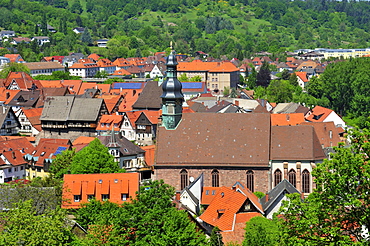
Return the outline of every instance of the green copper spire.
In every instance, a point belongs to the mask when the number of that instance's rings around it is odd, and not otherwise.
[[[167,67],[166,79],[162,86],[163,93],[161,97],[162,99],[162,125],[167,129],[175,129],[180,121],[182,116],[182,106],[184,98],[182,91],[182,86],[181,82],[177,78],[177,68],[178,62],[177,64],[176,56],[174,51],[173,50],[169,56],[168,55],[166,63]]]

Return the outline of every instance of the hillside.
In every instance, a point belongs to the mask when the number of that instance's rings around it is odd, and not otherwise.
[[[30,45],[22,47],[18,50],[27,61],[35,61],[44,56],[65,54],[71,51],[89,53],[92,46],[90,41],[72,32],[74,27],[87,27],[93,40],[109,38],[108,49],[93,49],[109,58],[148,55],[156,51],[162,51],[168,47],[170,41],[174,41],[176,50],[180,53],[192,54],[196,51],[201,50],[215,57],[225,55],[229,58],[234,57],[241,59],[260,51],[267,51],[275,54],[301,48],[362,48],[369,47],[370,35],[367,31],[370,27],[370,3],[366,1],[355,2],[337,1],[304,1],[262,0],[258,1],[238,0],[223,1],[197,0],[156,0],[152,1],[126,0],[76,0],[72,1],[62,0],[0,0],[0,27],[4,30],[14,30],[18,35],[31,37],[37,35],[47,35],[52,37],[51,45],[40,48]],[[47,23],[57,29],[57,33],[48,33],[44,31]],[[11,44],[4,43],[5,48]]]

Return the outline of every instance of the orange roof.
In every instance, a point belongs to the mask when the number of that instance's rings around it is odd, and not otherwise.
[[[63,80],[60,82],[64,85],[62,86],[68,87],[70,93],[72,94],[76,94],[78,93],[80,89],[82,84],[82,80]]]
[[[19,139],[23,139],[30,143],[31,142],[35,142],[35,137],[31,137],[19,136],[0,136],[0,141],[5,141]],[[21,146],[24,144],[20,145],[20,147],[24,148]],[[32,148],[34,147],[31,144]]]
[[[232,63],[230,62],[204,62],[200,60],[194,60],[191,62],[180,62],[177,66],[177,70],[181,72],[192,71],[199,71],[218,72],[232,72],[240,70]]]
[[[27,90],[33,86],[31,85],[36,85],[38,89],[41,89],[42,88],[42,84],[38,81],[40,80],[35,80],[28,74],[24,72],[10,72],[4,82],[4,86],[6,87],[10,86],[12,82],[15,82],[21,90]]]
[[[247,222],[252,218],[258,216],[262,217],[263,216],[259,213],[255,212],[251,212],[247,213],[242,213],[236,214],[235,222],[233,231],[221,231],[222,239],[223,243],[226,245],[229,243],[237,243],[241,245],[244,239],[246,222]]]
[[[213,226],[217,226],[221,231],[233,230],[235,223],[235,218],[236,214],[243,213],[250,213],[243,210],[244,206],[243,205],[249,200],[258,210],[263,211],[261,205],[258,200],[252,192],[246,192],[246,196],[239,192],[226,187],[221,187],[209,206],[206,210],[199,218],[205,222]],[[241,216],[239,222],[243,218],[248,218],[248,216]]]
[[[94,137],[89,137],[81,136],[79,137],[75,140],[74,141],[72,145],[74,146],[80,144],[88,144],[94,140],[96,138]]]
[[[5,105],[6,104],[9,103],[13,98],[20,90],[9,90],[4,87],[0,87],[0,101],[3,101]]]
[[[23,111],[27,118],[32,117],[41,116],[43,109],[44,108],[32,108],[28,109],[22,108]]]
[[[289,113],[287,114],[271,114],[271,125],[274,126],[286,126],[297,125],[305,121],[304,114],[302,113]]]
[[[21,58],[20,54],[4,54],[4,58],[5,57],[10,59],[10,62],[17,62],[17,58],[18,60],[19,61],[24,61],[22,57]]]
[[[126,75],[131,75],[131,73],[124,69],[118,69],[120,70],[116,70],[112,75],[121,75],[119,76]]]
[[[90,59],[94,59],[92,60],[98,61],[100,57],[98,54],[94,53],[91,54],[87,57]]]
[[[105,58],[103,59],[99,59],[97,62],[98,66],[101,67],[113,67],[115,66],[109,59]]]
[[[205,187],[203,188],[201,204],[204,205],[209,205],[212,201],[217,193],[220,189],[220,187]]]
[[[107,109],[109,113],[113,113],[117,111],[118,111],[119,103],[119,102],[124,100],[124,99],[123,95],[111,95],[103,94],[100,96],[97,97],[99,98],[103,98],[105,103],[107,107]]]
[[[78,95],[84,94],[86,89],[100,89],[102,93],[106,93],[108,94],[110,93],[111,85],[109,84],[102,84],[90,82],[84,82],[83,84],[82,82],[80,89],[78,93]]]
[[[305,83],[309,81],[307,77],[307,73],[305,72],[295,72],[296,76],[300,78],[304,83],[305,81]]]
[[[63,199],[62,208],[79,208],[82,203],[88,203],[88,196],[94,196],[96,200],[102,201],[103,195],[107,195],[110,202],[121,204],[127,201],[130,201],[136,197],[136,193],[139,189],[139,173],[101,173],[97,174],[68,174],[64,175],[63,194]]]
[[[22,157],[26,154],[21,152],[23,151],[19,150],[10,150],[8,151],[3,151],[2,154],[11,164],[15,166],[25,164],[28,162]]]
[[[86,63],[78,62],[80,63],[75,63],[71,66],[68,68],[81,68],[83,69],[91,67],[97,67],[99,66],[95,63],[89,62],[84,62]]]
[[[307,115],[306,120],[313,122],[323,122],[329,115],[333,110],[319,106],[317,106],[312,109],[312,113],[308,116]]]
[[[142,91],[142,89],[134,89],[136,90],[130,89],[122,89],[124,90],[120,91],[121,95],[123,92],[124,96],[124,100],[121,103],[119,107],[118,112],[126,112],[134,110],[132,108],[133,105],[137,100],[139,96]]]
[[[148,146],[141,146],[139,147],[145,151],[145,152],[144,156],[145,160],[147,166],[153,166],[155,161],[155,150],[156,146],[154,145],[150,145]]]
[[[314,68],[318,66],[318,63],[314,61],[310,60],[302,62],[299,66],[298,64],[297,70],[299,70],[307,68]]]
[[[39,80],[39,81],[45,89],[46,88],[63,88],[64,86],[61,82],[60,80]]]
[[[133,128],[135,128],[135,123],[139,116],[140,116],[141,112],[139,111],[129,111],[124,113],[127,115],[128,119],[130,122]]]
[[[102,115],[102,116],[96,128],[97,131],[107,131],[112,130],[112,123],[114,127],[114,131],[120,131],[120,127],[122,123],[123,117],[122,115]]]
[[[158,120],[161,114],[160,111],[155,111],[145,110],[141,110],[143,111],[138,111],[144,113],[145,115],[152,124],[158,124]]]

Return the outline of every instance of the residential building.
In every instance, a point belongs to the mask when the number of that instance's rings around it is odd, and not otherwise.
[[[80,60],[80,62],[76,63],[72,64],[74,65],[69,66],[68,70],[72,76],[79,76],[83,78],[89,78],[94,77],[97,72],[99,71],[99,67],[96,63],[91,60]]]
[[[58,71],[63,71],[64,73],[65,69],[63,65],[62,65],[58,62],[33,62],[29,63],[24,63],[24,65],[30,69],[30,73],[32,76],[41,75],[52,75],[53,72]]]
[[[107,42],[108,44],[109,39],[100,39],[96,41],[97,46],[100,47],[107,47]]]
[[[0,107],[0,123],[1,127],[0,131],[0,135],[4,136],[8,136],[18,134],[21,125],[17,117],[11,107],[1,106]]]
[[[62,208],[79,208],[81,204],[89,202],[89,200],[94,199],[101,201],[108,201],[119,204],[130,201],[136,197],[136,193],[139,189],[139,173],[107,173],[105,174],[68,174],[64,175],[63,196]]]
[[[43,131],[43,137],[58,138],[68,138],[73,140],[80,136],[95,136],[97,125],[102,115],[108,113],[103,99],[97,98],[82,98],[74,96],[56,96],[46,98],[42,114],[40,118]]]
[[[310,122],[334,122],[335,126],[345,128],[346,126],[346,124],[343,120],[337,113],[330,109],[319,106],[315,106],[311,111],[310,113],[306,115],[306,120]]]
[[[28,136],[35,136],[41,132],[41,124],[40,117],[42,113],[43,108],[32,108],[28,109],[24,108],[20,108],[16,113],[17,116],[21,126],[19,132],[20,134]]]
[[[9,38],[15,37],[15,32],[10,30],[2,30],[0,33],[0,37],[2,40],[3,41],[8,41]]]
[[[45,44],[45,43],[49,43],[50,42],[50,38],[46,36],[36,36],[32,38],[31,41],[32,41],[36,40],[38,44],[39,45],[41,46]]]

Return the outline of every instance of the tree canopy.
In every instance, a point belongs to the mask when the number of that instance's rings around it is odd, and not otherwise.
[[[257,216],[252,218],[246,223],[245,232],[245,237],[242,245],[248,246],[271,245],[269,246],[277,245],[281,245],[280,240],[281,232],[279,228],[279,225],[276,220],[277,219],[271,220],[261,216]]]
[[[196,232],[195,223],[191,222],[186,212],[177,210],[172,202],[172,198],[174,195],[174,188],[166,184],[162,181],[153,181],[142,187],[141,186],[136,198],[131,203],[125,203],[121,206],[105,202],[94,201],[85,205],[76,212],[77,220],[84,225],[92,225],[93,230],[84,241],[87,245],[93,242],[102,242],[104,239],[104,244],[113,245],[206,245],[206,241],[205,236],[200,233]]]
[[[370,167],[368,164],[370,153],[370,133],[369,129],[358,130],[357,129],[348,131],[348,137],[351,143],[350,147],[342,146],[335,148],[335,153],[331,155],[330,160],[325,160],[321,163],[318,163],[312,174],[314,176],[317,189],[312,193],[303,202],[298,195],[290,195],[290,201],[287,201],[280,211],[282,214],[281,222],[283,230],[283,240],[286,245],[346,245],[351,244],[355,240],[361,243],[366,243],[368,239],[363,237],[362,230],[362,226],[370,229],[370,196],[369,192],[370,186]]]

